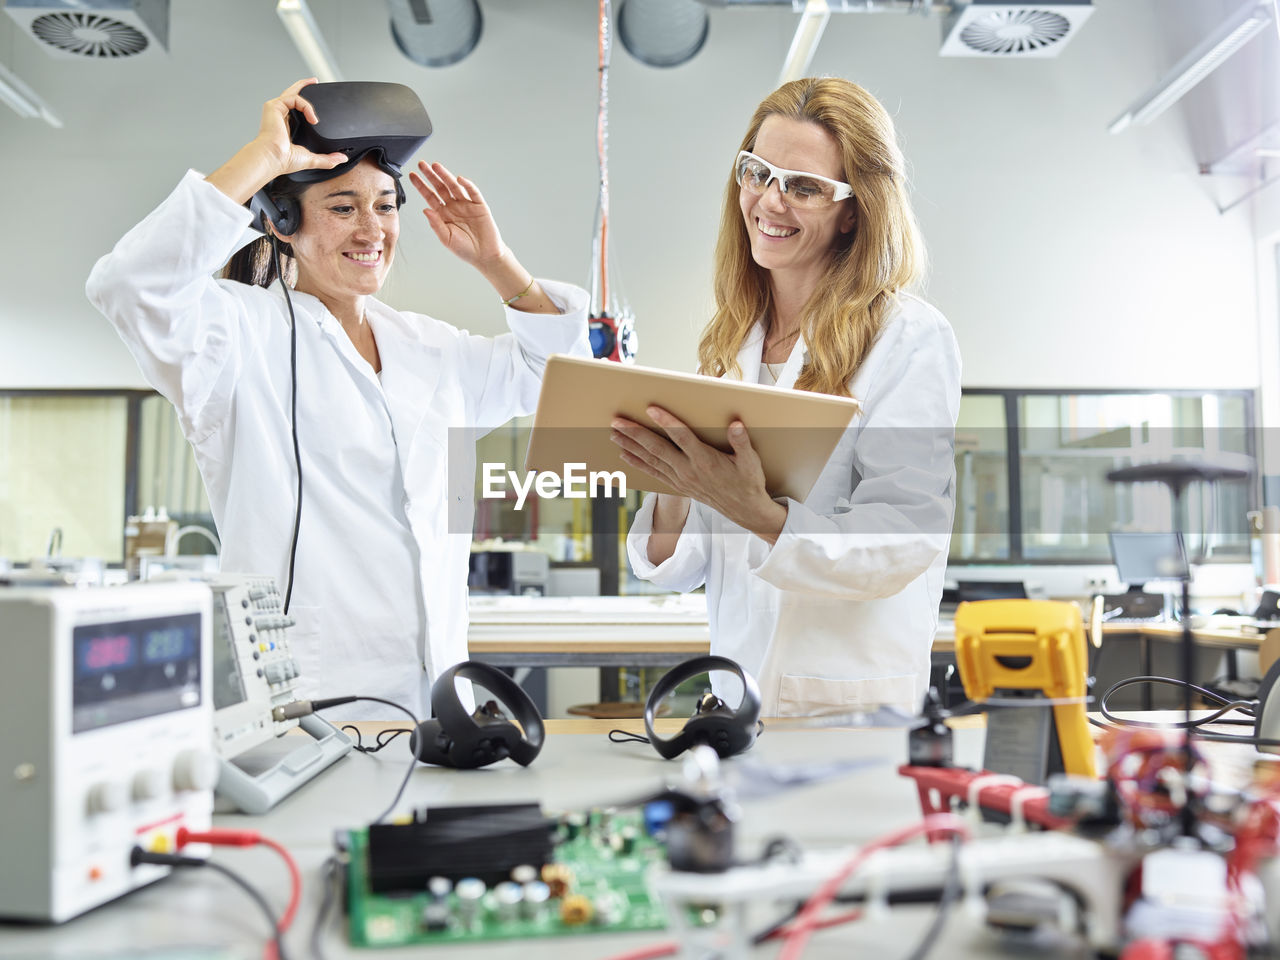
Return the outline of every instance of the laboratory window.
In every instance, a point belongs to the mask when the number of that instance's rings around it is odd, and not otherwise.
[[[1253,395],[1248,391],[1052,391],[966,390],[957,431],[957,503],[949,560],[955,563],[1110,563],[1109,531],[1183,529],[1190,553],[1196,561],[1249,559],[1247,513],[1259,503]],[[1105,479],[1110,471],[1139,463],[1173,460],[1206,461],[1245,470],[1249,480],[1191,485],[1183,496],[1175,525],[1171,491],[1162,483],[1114,484]]]

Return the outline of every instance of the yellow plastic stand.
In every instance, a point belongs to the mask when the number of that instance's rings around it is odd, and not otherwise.
[[[1024,599],[999,599],[961,603],[955,614],[956,657],[966,695],[973,701],[987,700],[998,690],[1039,690],[1048,698],[1078,701],[1053,705],[1055,724],[1065,772],[1096,778],[1093,743],[1089,730],[1085,707],[1087,664],[1086,641],[1080,612],[1075,603]]]

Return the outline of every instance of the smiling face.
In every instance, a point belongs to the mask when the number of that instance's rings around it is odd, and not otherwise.
[[[368,158],[344,175],[309,186],[301,195],[302,225],[294,235],[285,238],[292,246],[298,269],[297,290],[317,296],[340,318],[344,312],[334,307],[351,303],[380,290],[392,262],[399,231],[399,220],[394,179]]]
[[[817,209],[796,209],[786,203],[778,184],[775,180],[761,196],[740,187],[739,201],[755,262],[770,273],[771,283],[797,283],[807,292],[811,292],[821,280],[838,239],[853,230],[855,215],[854,198],[845,199]],[[772,114],[761,124],[751,152],[777,167],[813,173],[838,181],[846,180],[839,144],[820,124]]]

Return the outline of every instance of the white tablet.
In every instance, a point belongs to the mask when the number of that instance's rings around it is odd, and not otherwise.
[[[618,447],[610,439],[611,421],[617,414],[662,432],[644,412],[649,405],[661,406],[690,426],[704,442],[730,453],[726,427],[735,419],[742,420],[762,461],[769,495],[804,500],[860,406],[855,399],[616,363],[610,361],[555,355],[548,360],[526,458],[526,471],[550,471],[562,477],[570,464],[578,475],[620,471],[626,477],[626,489],[672,493],[668,486],[620,460]]]

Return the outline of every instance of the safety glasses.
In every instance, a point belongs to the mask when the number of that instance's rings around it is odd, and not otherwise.
[[[776,167],[746,150],[739,152],[735,167],[736,180],[739,186],[756,195],[763,195],[772,181],[777,180],[782,196],[787,204],[796,208],[819,208],[852,196],[854,191],[849,184],[815,174]]]

